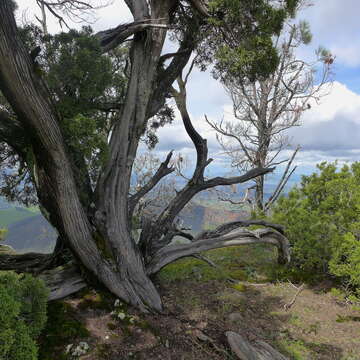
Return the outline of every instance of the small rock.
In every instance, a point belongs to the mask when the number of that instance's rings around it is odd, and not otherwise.
[[[199,330],[195,330],[194,333],[195,336],[200,340],[204,342],[212,342],[212,339],[210,338],[201,331]]]
[[[229,331],[225,333],[229,344],[232,350],[237,356],[240,360],[289,360],[289,359],[270,346],[270,345],[261,340],[256,340],[252,342],[240,335],[234,332]]]
[[[204,329],[207,327],[207,323],[206,321],[202,321],[198,323],[197,323],[196,327],[199,329],[203,330]]]
[[[71,355],[75,357],[79,357],[87,353],[89,349],[89,345],[85,342],[80,342],[76,348],[72,350]]]
[[[70,344],[66,346],[65,354],[66,353],[67,355],[70,351],[73,345],[74,344]]]
[[[233,323],[235,323],[243,321],[243,317],[241,313],[237,312],[235,312],[228,315],[228,317],[229,321]]]
[[[124,320],[126,316],[126,314],[121,312],[119,313],[117,314],[119,315],[117,315],[119,319]]]

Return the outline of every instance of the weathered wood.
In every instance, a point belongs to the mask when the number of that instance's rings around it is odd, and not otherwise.
[[[12,270],[18,272],[38,273],[46,268],[52,260],[53,256],[49,254],[30,253],[22,254],[16,254],[16,252],[8,249],[4,249],[4,245],[1,245],[0,250],[0,270]]]
[[[50,292],[48,300],[50,301],[62,299],[86,287],[87,285],[85,281],[81,276],[77,268],[73,265],[67,265],[65,266],[56,268],[42,273],[39,277],[44,281]]]
[[[251,231],[241,228],[239,228],[219,237],[207,239],[200,239],[189,244],[175,245],[167,246],[156,252],[147,266],[147,270],[148,274],[155,274],[162,268],[168,264],[178,259],[196,254],[201,252],[224,247],[266,243],[276,246],[278,249],[278,259],[279,263],[285,263],[290,261],[290,245],[288,239],[284,236],[276,231],[269,229],[259,229]]]
[[[256,340],[252,342],[249,341],[242,336],[237,333],[231,331],[227,331],[226,335],[228,342],[232,350],[237,356],[240,360],[288,360],[288,358],[283,355],[276,350],[264,341],[260,340]]]

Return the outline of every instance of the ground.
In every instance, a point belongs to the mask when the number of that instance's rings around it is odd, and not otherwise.
[[[67,345],[73,344],[69,354],[82,341],[88,343],[89,351],[80,360],[144,359],[185,360],[236,359],[226,341],[225,332],[231,330],[246,336],[250,340],[258,338],[263,339],[291,359],[360,360],[360,312],[358,307],[350,304],[330,290],[334,285],[327,281],[313,286],[306,284],[288,311],[285,306],[291,303],[301,284],[295,284],[284,280],[280,282],[273,277],[276,272],[275,253],[265,246],[243,247],[212,251],[206,255],[219,265],[216,269],[197,259],[184,259],[166,267],[156,278],[166,308],[162,315],[145,315],[117,301],[110,295],[101,291],[90,290],[69,298],[61,303],[54,303],[49,306],[49,322],[40,341],[40,360],[62,360],[75,358],[65,352]]]

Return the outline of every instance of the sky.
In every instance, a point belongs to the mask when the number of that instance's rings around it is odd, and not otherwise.
[[[330,93],[321,99],[320,103],[313,105],[311,109],[305,112],[301,121],[302,125],[291,130],[289,134],[293,148],[300,144],[301,148],[295,162],[298,167],[293,180],[297,181],[302,174],[309,174],[315,170],[317,162],[338,160],[341,164],[360,160],[360,26],[359,22],[360,0],[313,0],[313,5],[302,11],[298,16],[299,20],[306,20],[310,23],[313,39],[310,45],[299,50],[298,57],[307,60],[314,58],[314,51],[321,45],[329,49],[336,58],[333,67],[333,82]],[[219,120],[223,117],[229,118],[233,115],[231,101],[221,84],[212,78],[210,73],[194,70],[188,84],[188,106],[194,125],[203,137],[207,138],[211,157],[217,160],[207,169],[210,175],[229,172],[228,163],[222,154],[214,133],[205,122],[205,113],[211,120]],[[192,144],[184,130],[178,115],[172,125],[159,130],[160,141],[156,149],[157,156],[164,158],[167,152],[173,149],[190,159],[190,163],[194,156],[194,150]],[[97,21],[92,24],[95,31],[103,30],[131,20],[131,14],[122,0],[114,0],[111,5],[96,12]],[[17,15],[19,22],[24,17],[31,21],[37,9],[35,0],[17,0],[19,7]],[[60,30],[56,20],[49,17],[49,28],[52,33]],[[76,28],[82,24],[71,24]],[[93,0],[94,4],[101,1]]]

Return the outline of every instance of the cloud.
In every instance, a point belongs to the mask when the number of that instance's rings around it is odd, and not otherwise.
[[[157,134],[159,138],[159,142],[155,149],[158,151],[169,151],[173,149],[179,152],[186,152],[191,155],[195,156],[195,148],[189,136],[186,132],[179,113],[177,109],[175,111],[175,119],[173,123],[158,130]],[[191,114],[190,115],[193,125],[203,138],[206,138],[210,154],[218,152],[220,149],[219,145],[216,139],[216,135],[206,122],[204,116],[196,117]]]
[[[299,14],[299,18],[307,20],[310,24],[313,35],[313,43],[307,50],[317,48],[320,44],[330,49],[332,53],[336,55],[336,62],[349,67],[356,67],[360,65],[360,42],[354,40],[360,38],[360,32],[358,15],[360,11],[360,2],[357,0],[337,1],[339,0],[328,0],[326,1],[317,1],[311,6]]]
[[[303,117],[301,126],[293,128],[287,132],[292,139],[292,144],[297,145],[301,145],[302,149],[297,157],[297,164],[303,168],[308,167],[315,168],[315,164],[324,161],[331,162],[337,160],[341,162],[350,162],[359,160],[360,150],[360,95],[348,89],[345,85],[338,82],[334,82],[331,92],[325,97],[321,101],[320,105],[314,105],[311,110],[307,111]]]
[[[333,155],[339,154],[340,157],[344,154],[344,150],[360,149],[360,123],[348,118],[343,115],[340,115],[329,121],[310,124],[310,125],[297,128],[289,132],[293,137],[293,142],[301,144],[303,150],[308,151],[319,151],[326,152]]]
[[[304,113],[301,126],[290,129],[287,134],[291,138],[291,143],[295,146],[299,144],[302,148],[297,157],[295,162],[299,167],[300,172],[308,173],[314,170],[317,163],[324,161],[332,161],[349,162],[358,160],[360,153],[360,95],[352,91],[345,85],[339,82],[334,82],[328,95],[322,98],[319,104],[314,103],[311,109]],[[191,159],[195,159],[196,154],[192,143],[185,131],[179,115],[176,111],[176,118],[173,124],[160,129],[158,133],[160,141],[155,150],[163,154],[173,149]],[[214,170],[221,172],[225,168],[229,169],[229,162],[223,154],[222,150],[217,141],[215,133],[204,120],[204,116],[192,116],[194,126],[202,136],[208,139],[210,156],[216,160],[210,167]],[[227,120],[233,120],[232,107],[229,103],[220,107],[216,110]],[[281,159],[289,157],[293,151],[289,149],[281,155]],[[209,118],[215,120],[219,118],[214,116]]]
[[[305,173],[309,168],[313,168],[316,163],[326,160],[354,161],[359,159],[360,151],[360,95],[353,91],[349,87],[359,75],[360,57],[360,41],[353,40],[360,38],[360,30],[358,16],[360,9],[360,2],[356,0],[341,1],[337,0],[316,1],[314,6],[309,7],[300,14],[298,18],[309,21],[313,34],[313,41],[311,45],[300,49],[299,55],[308,59],[314,59],[314,49],[321,45],[330,49],[336,57],[335,67],[344,75],[344,69],[350,72],[346,74],[347,85],[341,82],[345,78],[340,78],[334,83],[330,94],[322,99],[319,105],[313,104],[313,108],[305,113],[302,120],[303,126],[291,130],[289,134],[293,139],[295,145],[299,143],[304,147],[298,155],[297,162]],[[211,167],[217,171],[221,171],[226,166],[226,160],[220,156],[221,150],[215,138],[215,134],[207,125],[204,120],[204,114],[208,115],[211,119],[218,120],[223,116],[227,119],[231,118],[232,109],[230,100],[220,83],[214,80],[209,72],[201,72],[195,69],[190,78],[188,86],[188,106],[192,116],[194,125],[203,137],[207,137],[211,156],[217,159]],[[160,157],[164,157],[169,150],[174,149],[192,158],[196,157],[194,147],[184,129],[178,114],[175,122],[159,130],[160,142],[156,150]],[[131,20],[131,15],[124,1],[115,0],[112,6],[99,10],[98,15],[98,20],[93,26],[96,31],[106,29]],[[33,19],[33,13],[38,11],[35,0],[17,0],[20,8],[17,18],[21,19],[21,11],[28,9],[27,14],[28,19]],[[56,20],[49,16],[49,27],[52,32],[58,31],[59,27]],[[166,50],[173,50],[174,44],[168,44]],[[76,27],[82,26],[77,23]]]
[[[132,16],[124,1],[113,1],[111,5],[95,10],[94,17],[88,18],[96,21],[90,24],[94,29],[96,31],[102,30],[117,26],[121,23],[131,22]],[[23,17],[28,21],[32,21],[37,22],[34,15],[41,16],[39,7],[36,4],[36,0],[16,0],[18,6],[17,19],[21,24]],[[61,29],[58,20],[53,16],[48,13],[47,18],[48,28],[50,33],[55,33],[62,30],[66,31],[66,29]],[[89,25],[85,23],[69,22],[69,26],[73,28],[79,29],[84,25]],[[109,1],[103,0],[101,1],[95,1],[96,5],[105,4]]]

